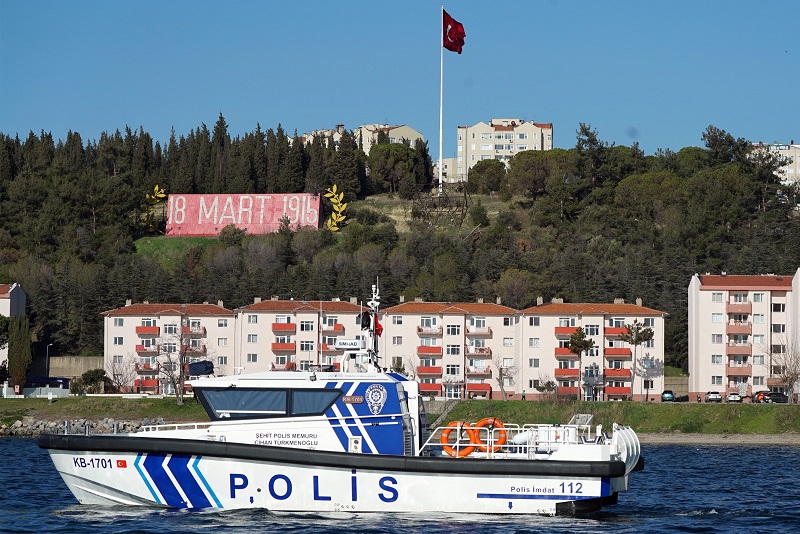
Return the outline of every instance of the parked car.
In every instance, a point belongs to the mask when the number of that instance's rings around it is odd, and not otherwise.
[[[661,401],[664,402],[671,402],[675,401],[675,396],[672,390],[664,390],[661,395]]]
[[[769,392],[764,397],[764,402],[771,403],[788,403],[788,397],[786,394],[779,392]]]
[[[752,399],[752,403],[761,403],[765,402],[764,397],[770,392],[768,391],[760,391],[753,394]]]
[[[721,394],[717,391],[708,391],[705,396],[705,401],[706,403],[711,402],[716,402],[718,403],[722,401],[722,399]]]
[[[739,393],[733,392],[727,394],[726,398],[726,402],[742,402],[742,398]]]

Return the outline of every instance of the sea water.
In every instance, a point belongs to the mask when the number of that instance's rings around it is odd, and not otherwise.
[[[631,474],[631,491],[620,494],[618,503],[589,518],[485,515],[398,514],[273,514],[267,511],[170,510],[138,507],[104,507],[79,505],[56,472],[46,451],[39,449],[34,439],[0,438],[0,532],[104,533],[215,534],[232,532],[359,533],[537,533],[541,532],[602,533],[723,533],[800,532],[800,447],[782,446],[728,446],[646,445],[642,448],[646,463],[645,471]]]

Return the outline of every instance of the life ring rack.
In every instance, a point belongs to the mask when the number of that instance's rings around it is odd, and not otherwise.
[[[475,444],[478,449],[484,452],[495,452],[501,449],[502,445],[506,444],[507,438],[507,432],[502,422],[498,419],[494,417],[487,417],[475,424],[472,436]],[[487,428],[487,441],[485,444],[481,438],[481,428]],[[496,434],[498,438],[491,440],[495,435]]]
[[[452,421],[443,429],[440,438],[440,443],[444,452],[453,457],[462,458],[470,455],[477,448],[474,444],[480,440],[474,427],[469,423],[462,421]],[[462,447],[459,443],[459,437],[462,431],[466,432],[470,445]],[[456,440],[455,444],[451,446],[449,438],[453,430],[457,430]]]

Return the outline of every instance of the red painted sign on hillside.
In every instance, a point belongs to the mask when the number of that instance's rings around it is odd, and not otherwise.
[[[301,226],[318,227],[320,214],[320,196],[307,193],[293,194],[202,194],[168,195],[166,234],[170,236],[216,236],[226,226],[232,224],[250,234],[262,234],[275,232],[279,229],[281,219],[285,216],[289,218],[290,227],[294,230]]]

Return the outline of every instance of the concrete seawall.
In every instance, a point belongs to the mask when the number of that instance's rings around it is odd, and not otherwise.
[[[93,434],[128,433],[137,431],[143,426],[162,424],[166,422],[161,418],[151,420],[147,419],[136,421],[127,420],[123,421],[107,418],[95,421],[84,419],[79,419],[64,421],[38,421],[31,417],[24,417],[9,425],[0,425],[0,437],[15,437],[32,438],[47,433],[61,434],[66,432],[72,434],[85,434],[88,427],[88,433]]]

